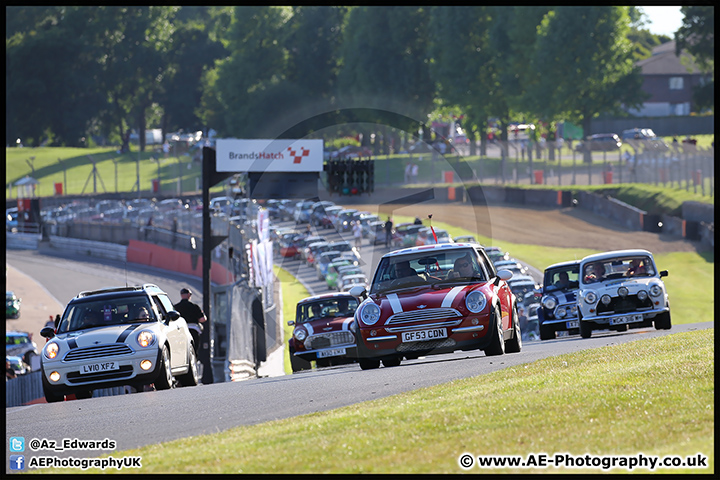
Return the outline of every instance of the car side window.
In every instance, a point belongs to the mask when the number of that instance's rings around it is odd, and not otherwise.
[[[155,295],[157,296],[152,296],[153,302],[156,306],[157,311],[161,314],[161,318],[165,318],[168,311],[174,310],[174,306],[167,295]]]

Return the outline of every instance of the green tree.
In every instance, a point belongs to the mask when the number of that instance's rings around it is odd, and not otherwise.
[[[547,14],[540,27],[529,70],[536,75],[535,80],[528,88],[527,94],[533,97],[537,112],[544,112],[548,119],[564,118],[581,123],[586,134],[590,133],[592,119],[601,114],[621,114],[624,108],[640,106],[647,96],[641,92],[642,79],[639,70],[634,64],[631,45],[627,38],[629,23],[627,7],[559,7]],[[591,161],[588,152],[585,161]]]
[[[37,145],[42,141],[51,140],[54,144],[77,146],[82,144],[97,105],[103,103],[104,93],[95,86],[96,62],[88,55],[87,38],[82,27],[89,19],[78,7],[50,8],[35,8],[26,16],[27,9],[8,9],[9,20],[15,32],[6,42],[6,139],[22,138],[28,145]],[[39,22],[32,26],[26,22]]]
[[[697,108],[714,111],[714,6],[695,5],[681,7],[681,12],[684,16],[682,25],[675,34],[676,46],[676,52],[678,57],[683,50],[692,55],[696,63],[702,72],[708,75],[709,79],[693,91],[693,99]]]
[[[227,48],[233,54],[216,62],[216,71],[209,71],[204,77],[204,86],[202,116],[204,121],[215,128],[221,136],[256,138],[278,112],[279,104],[286,96],[275,87],[283,80],[286,55],[283,46],[285,27],[292,11],[287,7],[235,7],[226,38]]]
[[[430,77],[427,43],[428,9],[416,7],[355,7],[350,9],[346,17],[338,78],[338,108],[352,107],[351,115],[344,117],[349,122],[369,122],[385,125],[394,125],[404,132],[417,132],[420,125],[426,122],[433,105],[435,86]],[[371,132],[361,129],[366,144]]]
[[[182,7],[181,11],[189,9],[194,15],[176,15],[175,28],[172,38],[172,48],[167,51],[167,67],[158,101],[163,109],[162,129],[164,134],[181,128],[187,131],[200,130],[205,126],[196,114],[202,95],[201,81],[206,70],[213,67],[215,60],[226,56],[227,52],[221,42],[210,38],[210,33],[214,19],[209,13],[212,8]],[[181,18],[188,18],[184,22]]]

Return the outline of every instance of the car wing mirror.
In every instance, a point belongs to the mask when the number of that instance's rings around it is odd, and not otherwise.
[[[668,276],[669,272],[666,270],[662,270],[664,271],[660,271],[659,274],[660,277],[664,277]]]
[[[167,322],[179,319],[181,316],[181,314],[175,310],[169,310],[163,318],[163,320]]]
[[[357,298],[362,298],[362,299],[366,298],[366,289],[364,286],[360,285],[356,285],[356,286],[351,287],[348,292],[351,295]]]
[[[54,337],[55,336],[55,332],[53,327],[43,327],[40,332],[41,336],[42,336],[49,339]]]
[[[288,326],[293,326],[295,325],[295,321],[293,320],[289,320],[287,323]]]

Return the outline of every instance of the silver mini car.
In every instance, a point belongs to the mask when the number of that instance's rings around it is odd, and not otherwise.
[[[153,384],[156,389],[168,389],[174,387],[176,377],[184,387],[198,385],[197,360],[192,338],[186,322],[174,308],[167,294],[155,285],[146,284],[141,286],[122,287],[82,292],[68,303],[55,332],[52,327],[43,328],[40,334],[49,339],[42,350],[41,359],[43,391],[48,402],[63,401],[66,394],[75,394],[76,398],[90,398],[94,389],[125,385],[129,385],[141,391],[146,385]]]

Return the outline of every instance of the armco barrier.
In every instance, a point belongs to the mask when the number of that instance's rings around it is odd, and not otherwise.
[[[621,225],[631,230],[643,230],[644,218],[646,212],[619,200],[609,197],[605,197],[597,194],[581,191],[578,195],[579,207],[589,210],[596,214],[612,220]]]
[[[41,239],[41,234],[12,233],[6,231],[6,249],[27,250],[36,250]]]
[[[127,257],[127,246],[106,242],[101,242],[64,237],[54,236],[50,236],[50,246],[55,249],[87,255],[93,257],[107,258],[112,260],[125,261]]]

